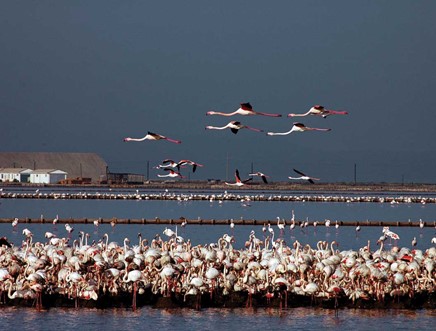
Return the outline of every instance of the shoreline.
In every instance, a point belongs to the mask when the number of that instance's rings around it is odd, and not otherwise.
[[[285,191],[308,192],[402,192],[427,193],[436,192],[436,184],[426,183],[323,183],[317,183],[313,184],[305,183],[273,182],[266,184],[259,182],[255,182],[239,187],[226,185],[224,181],[220,182],[200,181],[164,181],[155,180],[142,183],[123,183],[101,184],[96,183],[86,184],[46,184],[24,183],[0,183],[0,188],[6,189],[11,188],[39,188],[43,187],[52,188],[102,188],[143,189],[163,189],[209,190],[256,191]]]

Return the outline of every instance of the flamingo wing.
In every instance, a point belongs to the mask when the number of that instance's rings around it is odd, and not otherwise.
[[[248,102],[246,103],[241,103],[240,105],[243,110],[248,110],[252,111],[253,109],[250,103]]]
[[[303,176],[305,176],[307,175],[302,172],[294,168],[293,170],[297,173]]]
[[[241,181],[240,178],[239,172],[238,169],[236,169],[235,174],[236,181]]]

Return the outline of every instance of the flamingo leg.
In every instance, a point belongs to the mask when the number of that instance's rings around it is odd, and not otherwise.
[[[133,295],[132,310],[135,311],[136,311],[137,306],[136,305],[136,298],[137,288],[137,284],[135,281],[133,284]]]

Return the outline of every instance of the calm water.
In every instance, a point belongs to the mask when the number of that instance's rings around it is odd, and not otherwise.
[[[76,330],[82,327],[86,330],[103,330],[107,331],[127,329],[132,330],[224,330],[281,330],[285,329],[302,330],[328,329],[345,330],[373,330],[377,329],[394,330],[433,330],[436,314],[435,310],[354,310],[347,309],[339,311],[339,316],[335,317],[334,311],[322,309],[298,308],[280,311],[276,309],[205,309],[198,311],[187,309],[154,309],[147,306],[134,312],[130,310],[122,309],[93,310],[87,309],[54,309],[38,312],[32,309],[16,308],[4,308],[0,309],[1,330],[15,330],[19,328],[25,330],[44,330],[57,329],[61,326],[62,330]]]
[[[40,312],[22,308],[0,308],[1,329],[10,330],[18,327],[28,330],[42,330],[58,328],[62,322],[62,329],[69,330],[84,326],[90,330],[103,329],[109,331],[127,328],[185,330],[225,330],[251,327],[256,330],[292,328],[304,330],[322,328],[348,330],[352,328],[366,330],[379,328],[404,330],[417,329],[433,330],[436,310],[341,310],[337,318],[331,310],[300,308],[280,312],[276,309],[206,309],[199,311],[184,309],[167,310],[144,307],[135,312],[124,309],[90,310],[84,309],[52,309]],[[410,219],[415,222],[420,219],[432,223],[436,218],[436,204],[400,204],[396,205],[369,203],[348,204],[344,203],[262,202],[251,202],[249,206],[243,206],[238,202],[179,202],[173,201],[67,200],[3,199],[0,202],[0,218],[39,218],[42,214],[45,219],[53,219],[57,214],[61,218],[112,218],[151,219],[155,217],[177,219],[182,216],[187,218],[222,219],[269,219],[274,225],[277,216],[290,220],[291,210],[295,210],[296,220],[323,220],[327,218],[340,221],[363,221],[367,220],[402,221]],[[338,241],[341,249],[358,249],[371,241],[372,249],[376,249],[375,243],[381,234],[381,227],[365,227],[356,235],[354,227],[327,228],[310,226],[304,230],[297,228],[292,231],[288,227],[282,236],[289,245],[295,240],[315,246],[318,240]],[[226,225],[188,225],[184,229],[178,228],[179,235],[191,239],[194,245],[215,242],[225,233],[234,234],[237,248],[241,247],[253,229],[260,239],[263,235],[261,226],[236,226],[233,231]],[[96,227],[92,224],[74,224],[73,240],[77,237],[79,231],[89,232],[92,240],[100,240],[104,233],[108,233],[111,241],[121,242],[127,236],[134,245],[138,232],[148,239],[153,238],[156,233],[161,234],[167,225],[118,225],[113,228],[106,224]],[[59,236],[68,236],[63,224],[54,225],[50,224],[20,224],[14,232],[10,224],[0,224],[0,236],[6,236],[18,246],[23,239],[22,230],[27,226],[34,234],[34,241],[45,241],[44,231],[56,232]],[[419,228],[393,227],[392,230],[400,235],[399,246],[409,246],[413,237],[417,237],[419,250],[431,247],[430,239],[436,235],[434,227]],[[281,235],[275,225],[276,238]]]

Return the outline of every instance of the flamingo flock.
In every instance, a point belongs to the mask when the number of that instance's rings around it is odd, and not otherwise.
[[[250,102],[240,103],[240,105],[235,111],[229,113],[212,110],[206,113],[207,116],[216,115],[226,117],[230,117],[238,115],[243,116],[256,116],[272,117],[279,118],[283,114],[262,112],[254,110]],[[162,177],[185,178],[180,173],[180,167],[183,165],[193,165],[193,173],[200,164],[187,160],[176,162],[170,159],[167,159],[162,162],[164,163],[154,168],[168,171],[166,175],[159,174],[158,177]],[[289,113],[286,117],[304,117],[310,115],[316,115],[325,118],[331,115],[347,115],[348,111],[342,111],[327,109],[324,106],[316,105],[310,108],[308,112],[301,114]],[[217,126],[209,125],[205,126],[205,130],[224,130],[229,129],[235,136],[241,129],[245,129],[261,133],[265,130],[256,128],[243,124],[239,121],[233,120],[222,126]],[[269,131],[265,134],[269,136],[281,136],[288,135],[294,132],[317,131],[326,132],[332,130],[329,128],[323,128],[309,127],[302,123],[298,122],[294,122],[292,128],[286,132],[277,132]],[[134,138],[128,137],[124,138],[124,142],[141,142],[147,140],[165,140],[173,143],[180,144],[180,140],[173,139],[163,135],[155,133],[149,131],[144,137],[138,138]],[[264,184],[268,184],[266,176],[260,175]],[[173,170],[169,172],[168,168],[177,168],[177,171]],[[238,187],[243,185],[234,185]]]
[[[415,248],[393,246],[389,249],[384,249],[384,240],[378,241],[378,247],[372,248],[369,240],[367,245],[357,250],[339,250],[339,243],[319,241],[315,247],[295,241],[289,245],[281,235],[276,239],[273,227],[264,225],[262,240],[252,230],[242,249],[237,249],[233,246],[235,239],[233,235],[224,234],[214,243],[195,245],[179,236],[176,231],[167,228],[162,232],[168,239],[164,241],[158,233],[151,240],[143,239],[141,233],[133,246],[127,237],[121,245],[110,240],[106,233],[98,242],[87,243],[89,235],[80,231],[78,239],[64,237],[54,242],[53,237],[46,242],[33,242],[31,232],[23,232],[24,239],[21,246],[7,245],[0,242],[0,299],[3,304],[17,304],[34,306],[38,309],[61,305],[79,307],[94,302],[95,306],[106,307],[115,302],[134,310],[145,304],[153,304],[162,297],[175,304],[199,309],[203,306],[222,307],[236,302],[240,307],[271,306],[286,308],[290,305],[321,305],[333,308],[371,306],[384,307],[401,302],[434,306],[436,282],[436,246],[423,251]],[[283,222],[278,217],[277,226],[282,232]]]

